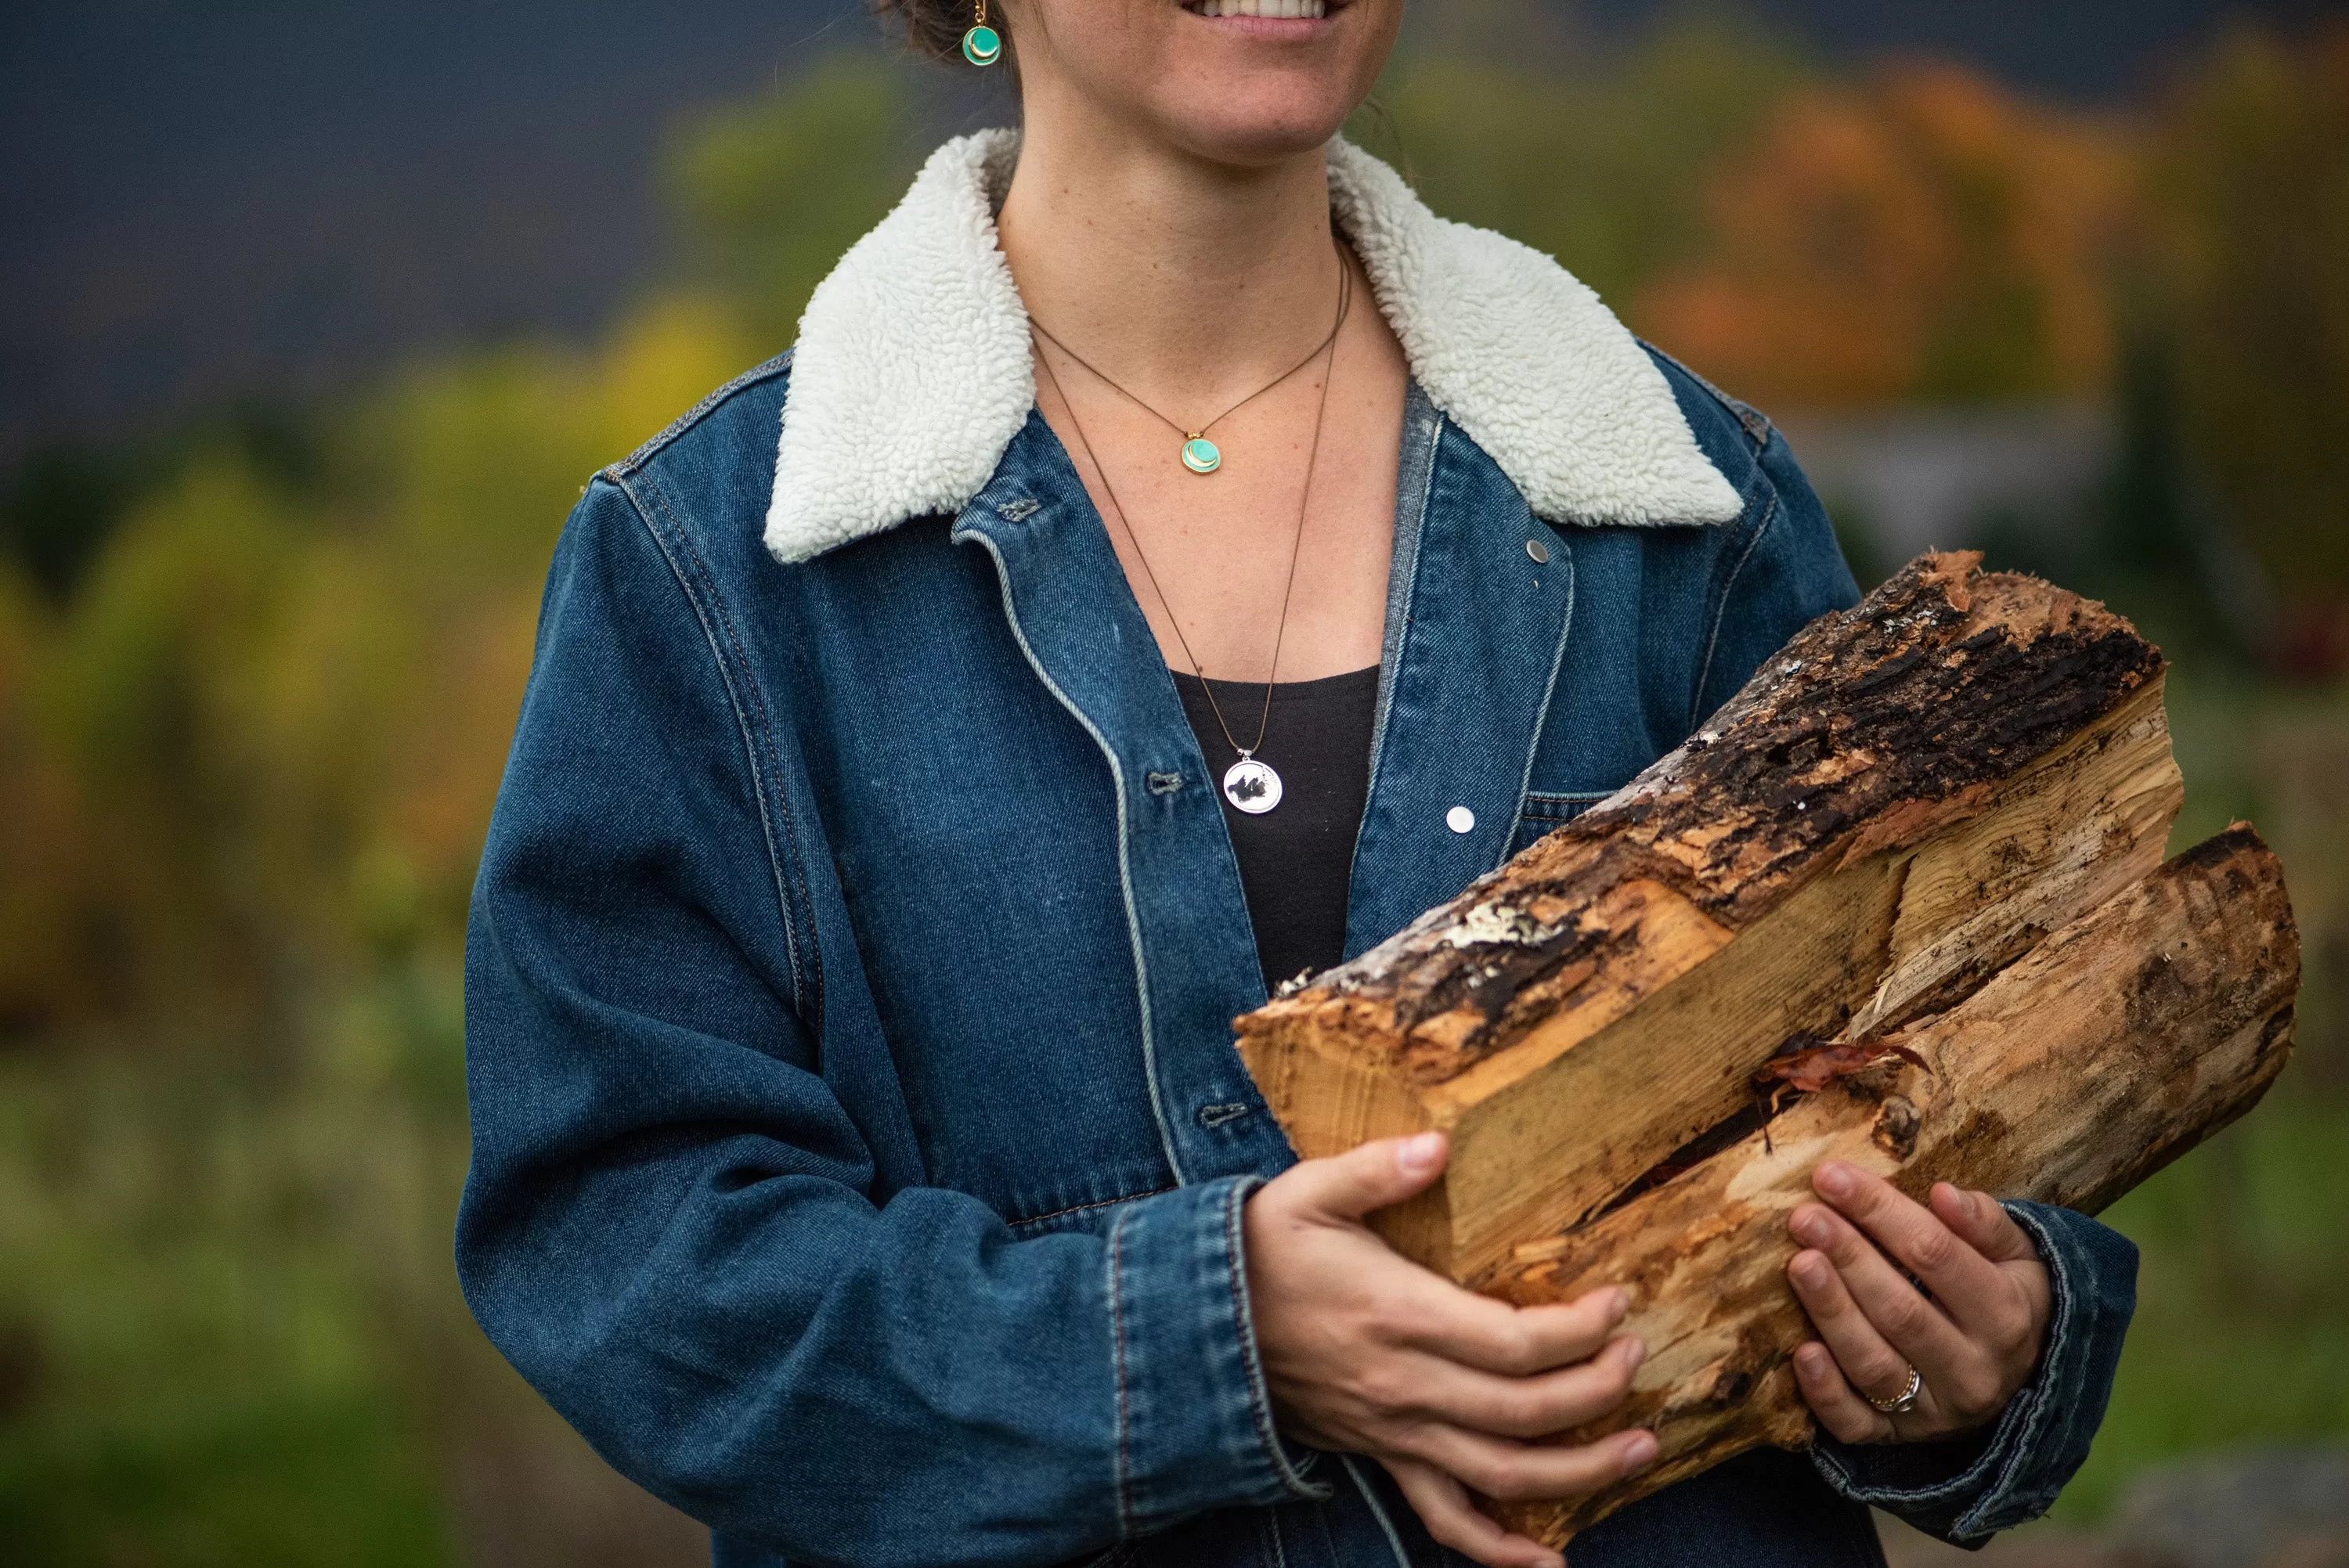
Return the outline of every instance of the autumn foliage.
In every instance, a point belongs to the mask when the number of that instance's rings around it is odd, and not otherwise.
[[[1630,304],[1636,325],[1669,349],[1756,402],[1816,407],[2095,394],[2106,384],[2114,346],[2106,276],[2129,211],[2132,170],[2127,140],[2116,129],[2033,106],[1955,67],[1912,67],[1887,71],[1867,85],[1820,84],[1788,93],[1756,137],[1724,159],[1703,186],[1704,235],[1700,253],[1650,283]]]

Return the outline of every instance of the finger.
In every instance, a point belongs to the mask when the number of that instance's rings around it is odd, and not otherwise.
[[[1997,1267],[1927,1209],[1880,1179],[1839,1161],[1829,1161],[1814,1173],[1814,1185],[1822,1196],[1900,1262],[1972,1332],[1986,1326],[1985,1316],[2004,1298]],[[1797,1237],[1809,1245],[1823,1245],[1797,1229]],[[1840,1268],[1846,1256],[1828,1245]]]
[[[1495,1436],[1521,1439],[1544,1437],[1581,1426],[1619,1407],[1629,1393],[1635,1370],[1644,1357],[1644,1348],[1637,1339],[1620,1336],[1587,1361],[1533,1377],[1512,1378],[1474,1369],[1434,1357],[1411,1357],[1401,1375],[1413,1391],[1408,1408],[1412,1414]]]
[[[1485,1496],[1501,1501],[1545,1501],[1580,1496],[1608,1486],[1652,1462],[1658,1450],[1654,1435],[1641,1429],[1615,1433],[1583,1446],[1512,1442],[1433,1421],[1408,1432],[1397,1445],[1406,1454],[1426,1460]]]
[[[1381,1460],[1431,1535],[1440,1544],[1490,1568],[1566,1568],[1563,1555],[1506,1530],[1478,1511],[1460,1481],[1423,1462],[1391,1455]]]
[[[1827,1346],[1815,1340],[1798,1347],[1793,1358],[1799,1389],[1823,1426],[1844,1443],[1878,1443],[1890,1440],[1895,1434],[1891,1419],[1868,1404],[1847,1380]]]
[[[1593,1292],[1568,1303],[1518,1308],[1470,1293],[1423,1270],[1423,1285],[1406,1294],[1398,1341],[1475,1369],[1523,1377],[1586,1361],[1603,1348],[1628,1310],[1629,1294],[1615,1286]]]
[[[1344,1154],[1300,1162],[1268,1185],[1263,1195],[1303,1219],[1357,1221],[1371,1212],[1408,1199],[1433,1184],[1448,1159],[1448,1141],[1442,1133],[1430,1132],[1405,1139],[1387,1139],[1366,1143]]]
[[[2038,1261],[2037,1249],[2029,1235],[1997,1201],[1986,1193],[1962,1189],[1943,1181],[1935,1185],[1930,1193],[1930,1208],[1956,1234],[1994,1264]]]
[[[1905,1389],[1914,1361],[1887,1340],[1849,1293],[1845,1274],[1820,1251],[1798,1252],[1787,1269],[1796,1293],[1847,1381],[1866,1398],[1881,1400],[1896,1399]]]
[[[1928,1297],[1858,1231],[1829,1212],[1814,1206],[1807,1213],[1798,1212],[1795,1228],[1798,1238],[1820,1246],[1833,1263],[1845,1290],[1878,1334],[1940,1388],[1971,1385],[1987,1355],[1971,1335],[1951,1319],[1942,1305]],[[1961,1288],[1979,1289],[2002,1300],[2014,1297],[2013,1285],[1985,1262],[1983,1280]],[[2004,1334],[2004,1318],[1986,1310],[1987,1304],[1979,1295],[1967,1297],[1963,1304],[1972,1318],[1996,1317]]]

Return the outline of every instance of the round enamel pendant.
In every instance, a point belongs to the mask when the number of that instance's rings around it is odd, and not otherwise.
[[[968,29],[962,41],[962,50],[968,61],[975,66],[985,67],[996,63],[1001,53],[1001,41],[999,34],[989,26],[979,25]]]
[[[1248,814],[1264,814],[1275,809],[1282,799],[1283,786],[1278,774],[1268,765],[1250,758],[1244,758],[1230,768],[1224,776],[1222,787],[1226,799],[1235,809]]]
[[[1220,450],[1216,444],[1203,436],[1194,436],[1185,441],[1181,449],[1181,459],[1185,467],[1195,474],[1205,475],[1215,472],[1221,465]]]

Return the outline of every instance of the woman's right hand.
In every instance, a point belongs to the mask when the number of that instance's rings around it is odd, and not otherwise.
[[[1257,1342],[1280,1429],[1312,1447],[1373,1456],[1390,1470],[1436,1542],[1493,1568],[1565,1568],[1560,1554],[1505,1530],[1475,1509],[1468,1490],[1499,1500],[1549,1500],[1593,1491],[1653,1461],[1657,1442],[1647,1430],[1620,1431],[1582,1447],[1557,1447],[1529,1441],[1603,1416],[1621,1404],[1644,1348],[1631,1337],[1610,1337],[1627,1305],[1620,1290],[1601,1290],[1564,1305],[1518,1308],[1474,1295],[1394,1253],[1363,1222],[1364,1215],[1418,1193],[1436,1180],[1449,1153],[1441,1133],[1368,1143],[1343,1156],[1302,1161],[1251,1195],[1244,1211],[1247,1273]]]

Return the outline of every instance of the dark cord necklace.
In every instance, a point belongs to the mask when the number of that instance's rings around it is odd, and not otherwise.
[[[1178,644],[1200,680],[1219,729],[1238,758],[1221,780],[1224,795],[1235,809],[1253,815],[1268,812],[1278,807],[1284,789],[1278,772],[1256,756],[1266,738],[1314,469],[1317,464],[1337,341],[1350,308],[1353,273],[1341,253],[1339,304],[1331,332],[1311,356],[1243,403],[1290,377],[1318,356],[1329,356],[1319,396],[1273,651],[1257,735],[1250,746],[1241,748],[1221,712],[1201,663],[1189,645],[1179,619],[1155,574],[1072,404],[1061,386],[1049,356],[1039,350],[1038,358],[1076,430],[1081,449],[1100,478],[1104,493],[1177,637]],[[1071,352],[1068,356],[1117,391],[1124,390]],[[1066,354],[1070,352],[1031,318],[1036,333]]]

